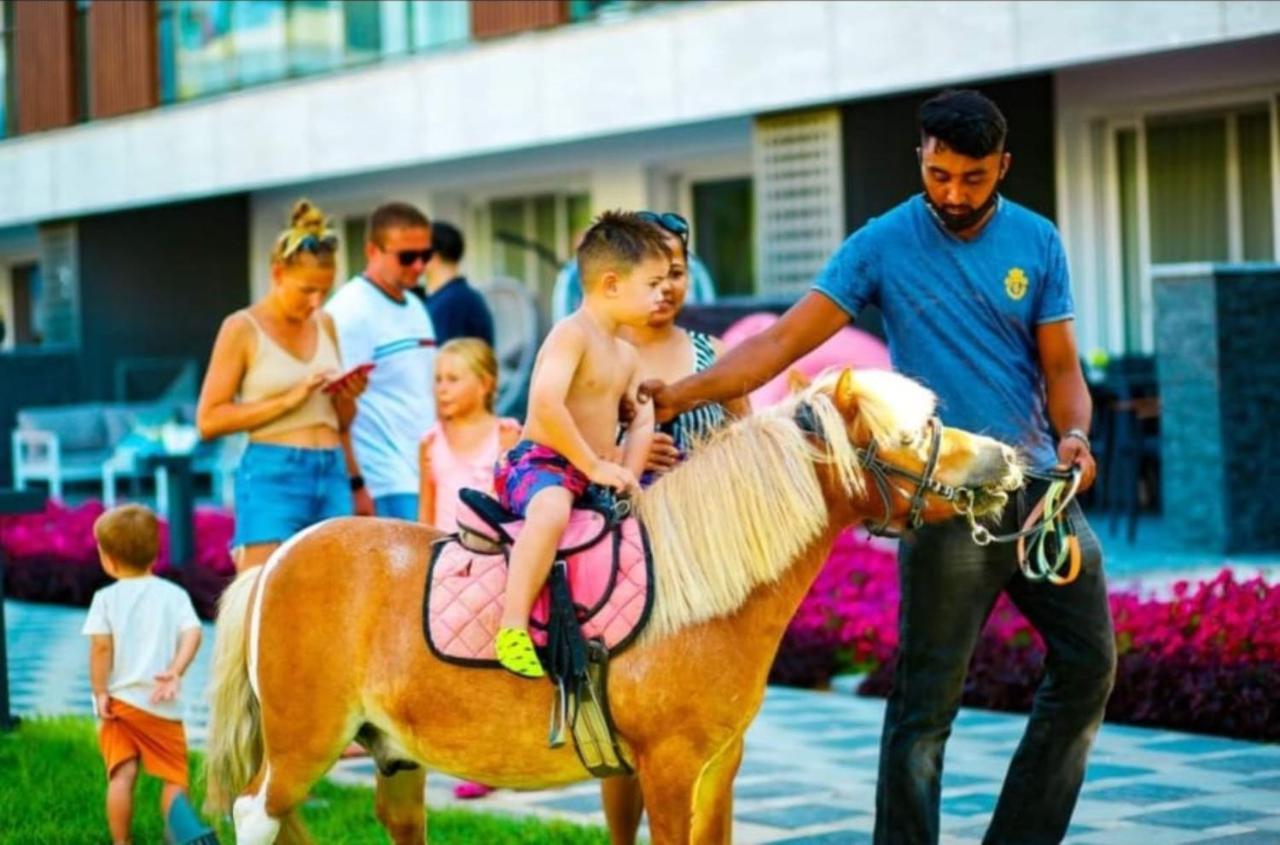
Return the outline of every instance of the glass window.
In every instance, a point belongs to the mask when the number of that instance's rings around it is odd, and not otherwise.
[[[238,88],[283,79],[288,73],[287,57],[288,37],[286,30],[286,7],[283,0],[236,0],[231,5],[231,47],[234,68],[233,85]]]
[[[183,100],[228,90],[234,86],[234,45],[231,32],[232,24],[232,3],[227,0],[176,0],[176,49],[174,59],[175,99]]]
[[[701,182],[692,184],[694,252],[707,268],[715,284],[717,294],[722,296],[749,295],[755,294],[754,205],[753,181],[750,177]]]
[[[9,135],[13,132],[14,110],[12,56],[12,36],[13,12],[11,0],[0,0],[0,139]]]
[[[176,62],[177,58],[177,13],[174,0],[160,0],[157,6],[158,73],[159,98],[161,103],[173,103],[177,98]]]
[[[1135,352],[1143,349],[1143,325],[1147,315],[1143,305],[1143,281],[1139,233],[1139,185],[1137,133],[1135,129],[1124,129],[1116,133],[1116,149],[1121,247],[1121,259],[1122,287],[1125,307],[1124,324],[1126,350]]]
[[[358,65],[376,60],[381,53],[382,37],[380,4],[374,0],[355,0],[343,5],[346,55],[345,60],[347,65]]]
[[[74,70],[76,105],[76,117],[79,122],[90,119],[90,60],[88,24],[90,0],[76,0],[75,5],[73,44],[75,66]]]
[[[1239,149],[1241,200],[1241,215],[1243,230],[1243,258],[1248,261],[1272,261],[1275,256],[1274,243],[1272,181],[1272,145],[1269,113],[1263,109],[1240,114],[1237,121],[1237,136]]]
[[[566,199],[566,218],[565,231],[568,237],[570,250],[575,249],[581,235],[585,234],[592,222],[592,217],[589,194],[570,194]]]
[[[1229,259],[1229,243],[1227,210],[1226,123],[1222,116],[1151,122],[1147,129],[1147,150],[1151,253],[1151,261],[1156,264],[1201,261],[1220,261]]]
[[[470,8],[466,0],[412,0],[410,5],[412,48],[415,52],[468,41],[470,37]]]
[[[342,4],[336,0],[292,0],[288,7],[288,44],[289,70],[292,75],[309,75],[340,67],[344,61],[346,32]]]
[[[364,250],[365,244],[365,228],[367,224],[367,216],[349,217],[344,220],[342,244],[346,261],[346,278],[348,279],[364,271],[367,263]]]

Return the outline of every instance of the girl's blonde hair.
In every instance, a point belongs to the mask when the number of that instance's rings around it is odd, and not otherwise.
[[[300,199],[295,203],[291,212],[289,226],[277,237],[271,256],[272,263],[288,265],[295,263],[302,254],[312,254],[320,264],[329,265],[334,264],[338,240],[320,208],[306,199]]]
[[[447,353],[457,355],[477,377],[490,379],[490,388],[486,394],[484,402],[486,410],[493,413],[498,384],[498,369],[495,351],[483,340],[473,337],[453,338],[440,347],[439,354],[443,355]]]

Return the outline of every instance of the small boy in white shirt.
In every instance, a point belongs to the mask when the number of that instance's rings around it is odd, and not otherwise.
[[[188,784],[187,748],[178,697],[181,677],[199,649],[202,628],[186,591],[151,574],[158,552],[159,531],[157,517],[145,507],[131,504],[108,510],[93,525],[103,570],[117,582],[95,593],[81,633],[91,638],[90,671],[96,716],[101,720],[99,738],[108,778],[106,805],[110,833],[115,844],[130,843],[134,788],[140,760],[144,771],[164,781],[160,807],[172,830],[174,817],[192,818],[186,795]]]

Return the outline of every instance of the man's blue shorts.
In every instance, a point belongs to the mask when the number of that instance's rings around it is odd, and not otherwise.
[[[315,449],[266,444],[250,443],[243,455],[235,474],[235,529],[232,547],[284,541],[300,530],[330,517],[350,515],[355,511],[341,448]]]

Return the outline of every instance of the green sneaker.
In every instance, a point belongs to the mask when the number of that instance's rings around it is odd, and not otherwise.
[[[495,647],[496,658],[502,667],[519,676],[532,679],[543,678],[546,674],[537,655],[534,645],[526,630],[514,628],[501,628],[496,636]]]

